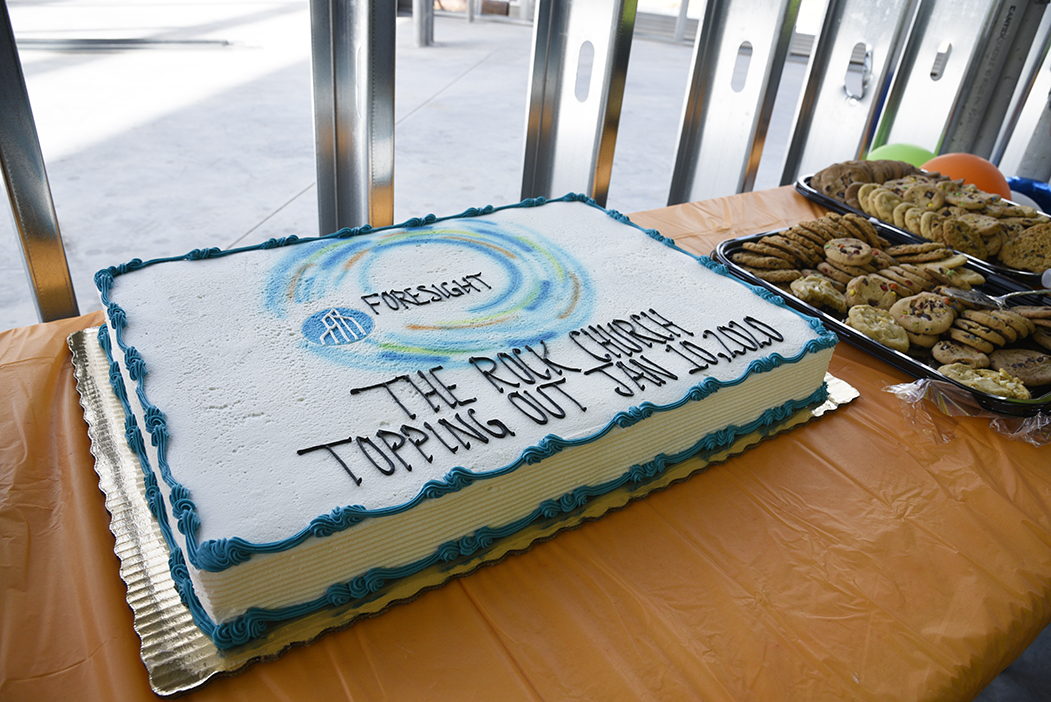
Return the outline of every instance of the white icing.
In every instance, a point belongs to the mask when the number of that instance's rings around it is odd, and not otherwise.
[[[188,489],[200,519],[197,542],[236,537],[258,545],[292,539],[318,517],[351,505],[394,512],[276,553],[255,553],[247,562],[213,573],[188,565],[197,595],[213,621],[230,620],[250,607],[279,608],[320,597],[328,586],[376,567],[401,567],[432,555],[437,546],[483,527],[500,527],[533,512],[541,501],[621,477],[633,465],[687,449],[711,432],[752,421],[768,408],[808,397],[821,385],[832,349],[825,349],[673,410],[657,413],[628,429],[614,428],[600,440],[565,449],[541,461],[408,508],[428,482],[440,482],[457,466],[479,475],[502,471],[547,436],[575,439],[595,436],[618,414],[638,405],[675,406],[708,375],[727,383],[744,377],[750,364],[773,353],[793,359],[816,334],[805,320],[593,206],[577,202],[551,202],[539,208],[514,208],[479,217],[341,240],[332,239],[205,260],[167,262],[116,277],[109,297],[128,314],[122,342],[139,350],[148,370],[143,389],[149,402],[164,412],[170,439],[166,451],[173,478]],[[753,318],[777,330],[784,340],[715,363],[705,373],[689,374],[692,364],[660,343],[641,351],[644,360],[678,376],[662,385],[646,379],[642,391],[616,367],[606,370],[635,392],[625,399],[603,372],[584,373],[602,365],[573,342],[570,332],[642,314],[647,330],[667,333],[660,318],[675,324],[677,350],[685,339],[715,355],[724,348],[704,331]],[[377,461],[387,475],[368,461],[357,442],[332,447],[361,483],[355,483],[329,450],[302,450],[360,435],[384,450],[378,431],[401,432],[403,425],[437,427],[447,444],[457,443],[438,423],[471,411],[482,424],[496,419],[515,433],[449,453],[434,436],[420,447],[434,458],[429,464],[411,443]],[[500,393],[468,358],[517,355],[531,368],[565,382],[538,398],[536,383],[519,386],[543,404],[555,401],[566,415],[537,425],[508,400],[513,386]],[[417,372],[442,383],[467,404],[435,410],[403,380],[389,385],[401,404],[382,387],[351,393],[408,374],[424,389]],[[430,304],[405,308],[389,291],[419,290],[434,288]],[[552,361],[581,371],[557,374],[525,349],[540,351],[542,340]],[[143,411],[122,366],[132,405],[140,419]],[[391,349],[409,357],[404,362],[384,357]],[[155,467],[159,456],[147,437],[147,451]],[[515,379],[506,366],[497,366],[498,377]],[[598,356],[604,348],[578,336]],[[474,238],[489,229],[504,238]],[[185,549],[186,537],[173,528],[178,545]],[[386,243],[368,250],[359,244],[379,240]],[[455,297],[456,283],[474,287]],[[321,265],[323,253],[340,260]],[[169,487],[161,484],[170,511]],[[361,248],[354,257],[339,252]]]

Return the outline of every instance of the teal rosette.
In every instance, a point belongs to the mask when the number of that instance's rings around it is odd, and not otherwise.
[[[437,557],[440,561],[448,563],[453,561],[460,557],[461,553],[456,543],[452,542],[448,542],[441,545],[436,552]]]
[[[193,511],[196,509],[191,497],[189,490],[181,484],[177,484],[171,488],[170,497],[172,514],[175,519],[181,521],[187,511]]]
[[[355,599],[365,597],[378,591],[384,586],[385,582],[383,578],[378,574],[370,571],[353,579],[348,585],[351,596]]]
[[[346,583],[337,583],[332,585],[326,590],[325,601],[328,605],[336,607],[344,605],[352,601],[353,597],[351,593],[350,588]]]
[[[217,625],[212,633],[212,637],[219,648],[230,648],[244,644],[263,635],[267,628],[267,622],[260,618],[250,617],[249,613],[231,622]]]

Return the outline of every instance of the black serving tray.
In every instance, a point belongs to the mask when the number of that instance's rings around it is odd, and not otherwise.
[[[854,213],[897,233],[903,237],[902,243],[914,243],[927,241],[925,239],[907,230],[899,228],[891,222],[886,222],[850,206],[843,202],[827,196],[810,186],[811,175],[796,180],[795,187],[798,192],[808,199],[838,213]],[[966,254],[962,254],[968,257],[972,267],[985,275],[986,271],[1002,277],[1012,278],[1021,282],[1029,289],[1041,288],[1041,274],[1008,267],[995,262],[987,261]],[[1010,200],[1004,201],[1013,204]]]
[[[720,243],[712,254],[713,258],[728,268],[733,275],[750,284],[764,287],[782,297],[789,306],[805,314],[820,319],[825,326],[845,341],[915,378],[927,378],[947,382],[971,394],[982,409],[1001,415],[1026,417],[1042,412],[1051,412],[1051,385],[1030,389],[1033,397],[1027,401],[999,397],[970,388],[947,377],[920,359],[885,346],[850,327],[841,320],[801,300],[774,284],[760,279],[732,261],[731,256],[743,250],[741,245],[784,230],[777,230],[728,240]],[[1032,289],[1017,280],[991,272],[978,261],[970,261],[964,266],[982,274],[987,279],[984,284],[975,288],[992,295]],[[903,235],[897,228],[887,227],[882,222],[874,221],[879,234],[893,245],[913,242],[915,237]],[[1048,296],[1033,294],[1009,299],[1011,305],[1050,305]]]

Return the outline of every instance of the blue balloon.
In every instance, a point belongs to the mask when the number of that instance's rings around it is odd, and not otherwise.
[[[1051,213],[1051,186],[1047,183],[1027,178],[1017,177],[1007,177],[1007,182],[1011,190],[1025,195],[1034,201],[1044,213]]]

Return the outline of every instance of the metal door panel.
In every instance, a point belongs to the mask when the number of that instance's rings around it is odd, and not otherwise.
[[[668,201],[672,204],[748,191],[753,187],[776,94],[799,8],[799,0],[709,0],[694,43],[691,78],[686,94]]]
[[[823,24],[812,51],[808,78],[796,114],[781,184],[791,183],[801,174],[813,173],[831,163],[859,158],[869,150],[883,104],[890,87],[900,55],[918,0],[832,0],[826,10]]]
[[[603,205],[607,196],[636,11],[636,0],[548,0],[536,4],[530,86],[528,91],[522,197],[557,197],[569,192],[584,192]]]

